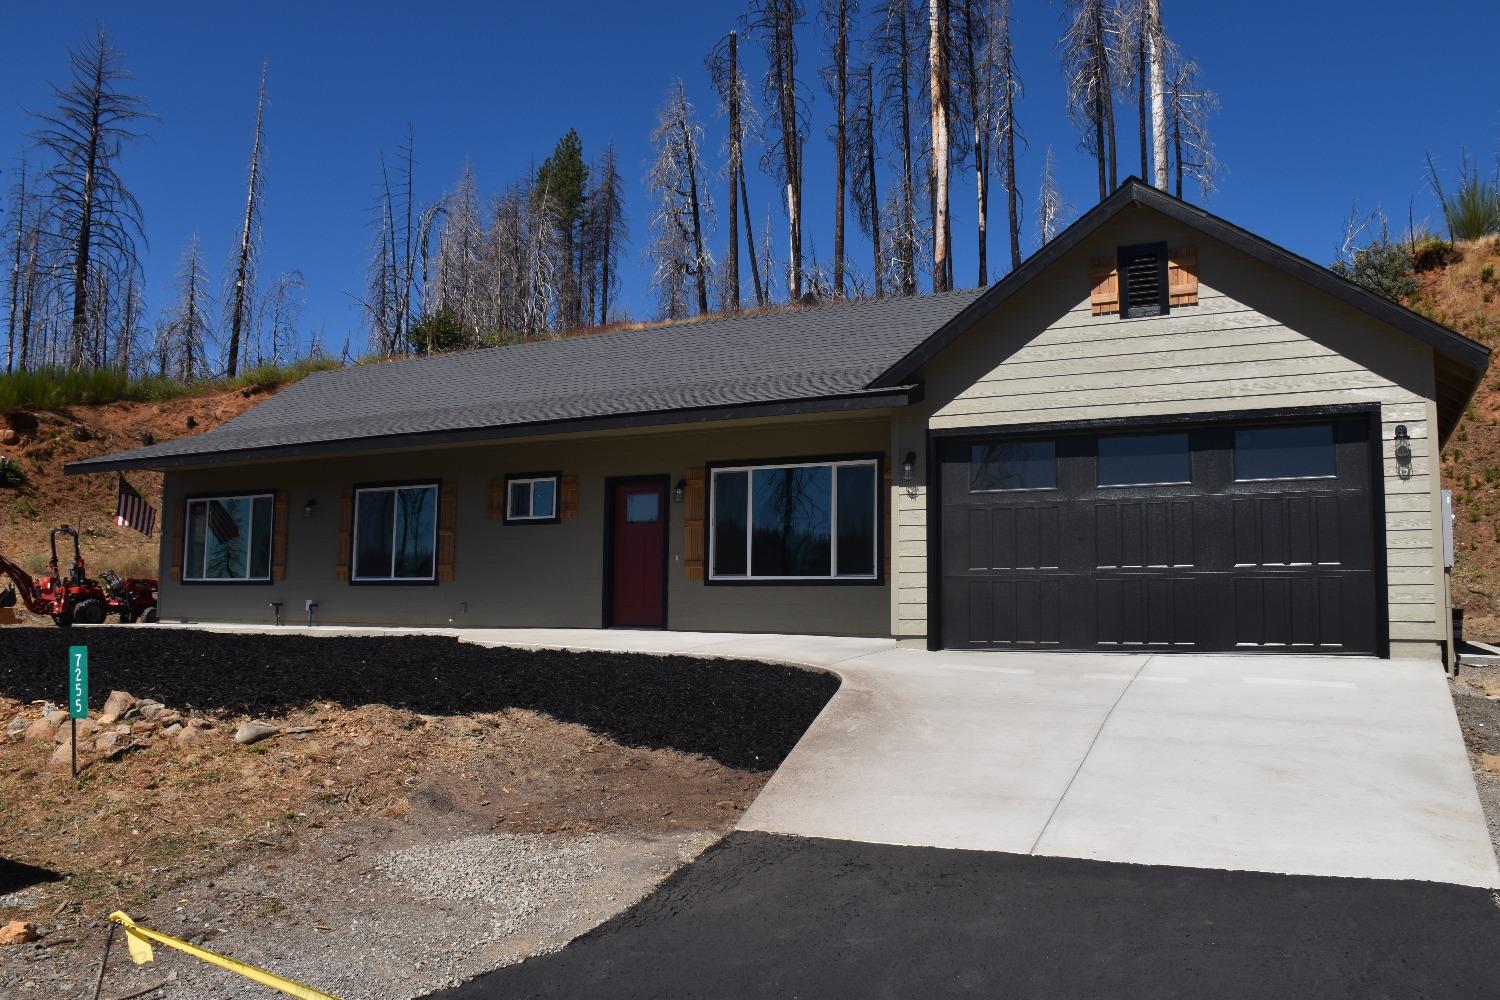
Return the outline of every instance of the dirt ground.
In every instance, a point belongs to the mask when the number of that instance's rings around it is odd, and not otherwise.
[[[1456,709],[1475,777],[1476,784],[1496,852],[1500,855],[1500,667],[1477,667],[1465,666],[1451,685]]]
[[[0,726],[20,717],[36,739],[17,732],[0,744],[0,919],[35,923],[40,940],[0,948],[0,996],[91,997],[111,909],[122,908],[143,924],[264,966],[346,998],[412,997],[562,944],[629,905],[729,829],[837,686],[830,676],[757,664],[664,657],[491,650],[434,637],[229,636],[184,631],[118,628],[73,633],[29,628],[7,632],[0,670]],[[52,759],[56,738],[41,738],[43,699],[61,702],[66,646],[87,636],[95,716],[109,690],[127,691],[146,705],[117,723],[138,728],[104,752],[85,742],[79,780]],[[119,947],[108,966],[104,997],[119,997],[161,981],[160,997],[263,996],[265,991],[163,948],[153,964],[133,968]],[[290,730],[248,746],[231,738],[251,718]],[[139,716],[141,710],[181,715],[191,746]]]

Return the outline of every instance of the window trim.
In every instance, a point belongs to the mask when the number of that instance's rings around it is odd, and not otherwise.
[[[1170,315],[1169,247],[1166,241],[1120,246],[1117,250],[1116,267],[1118,294],[1118,316],[1119,320],[1138,319]],[[1134,307],[1130,301],[1127,276],[1127,261],[1133,257],[1142,257],[1150,255],[1156,258],[1159,296],[1155,311],[1132,313]]]
[[[272,489],[257,489],[230,493],[217,492],[192,494],[183,497],[183,520],[181,526],[181,568],[179,584],[188,586],[209,585],[270,585],[275,583],[276,502],[279,491]],[[271,514],[270,549],[266,576],[237,578],[188,577],[189,562],[187,551],[191,505],[195,502],[203,502],[215,500],[252,499],[266,496],[271,502]],[[247,540],[247,561],[249,556],[249,541]]]
[[[886,502],[884,497],[886,458],[884,453],[873,452],[709,462],[705,464],[706,509],[703,521],[705,568],[704,586],[883,586],[886,582],[884,559],[887,545]],[[751,519],[747,516],[747,576],[716,576],[714,572],[714,528],[716,513],[715,477],[718,472],[824,466],[835,466],[873,465],[875,497],[874,572],[869,576],[751,576],[749,554],[753,531]],[[830,491],[830,571],[837,571],[837,474],[831,474]],[[747,507],[753,504],[753,490],[747,488]]]
[[[508,473],[504,477],[505,496],[502,523],[507,526],[517,526],[561,523],[561,483],[562,475],[560,471]],[[534,500],[534,483],[551,479],[553,486],[553,512],[551,516],[544,517],[530,516],[513,516],[511,512],[511,487],[514,482],[531,482]]]
[[[438,585],[437,575],[439,558],[438,543],[442,497],[442,483],[440,479],[395,482],[355,484],[352,491],[350,517],[349,586],[413,586]],[[360,577],[356,575],[358,540],[358,510],[360,494],[368,492],[389,492],[430,487],[435,493],[435,503],[432,538],[433,552],[433,568],[431,577]],[[394,541],[395,521],[393,517],[393,529],[392,569],[394,572],[395,550]]]

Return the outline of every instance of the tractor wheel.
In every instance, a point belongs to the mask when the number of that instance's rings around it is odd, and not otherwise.
[[[154,624],[158,622],[159,618],[157,607],[153,606],[144,610],[139,616],[138,621],[145,624]]]
[[[70,609],[70,616],[74,624],[87,625],[96,625],[105,623],[108,612],[108,608],[105,602],[96,598],[85,598],[74,603]]]

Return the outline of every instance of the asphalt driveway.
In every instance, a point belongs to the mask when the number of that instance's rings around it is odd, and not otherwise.
[[[1414,881],[1387,881],[1200,870],[735,833],[663,884],[651,897],[558,952],[489,974],[438,996],[457,998],[723,998],[984,996],[1055,1000],[1215,997],[1219,1000],[1370,1000],[1492,996],[1500,976],[1500,910],[1488,890]]]

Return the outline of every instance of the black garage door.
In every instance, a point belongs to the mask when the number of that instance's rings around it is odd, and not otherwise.
[[[1368,416],[1174,429],[1146,428],[1041,435],[946,438],[940,442],[941,638],[947,648],[1092,650],[1378,652],[1379,566],[1376,557]]]

